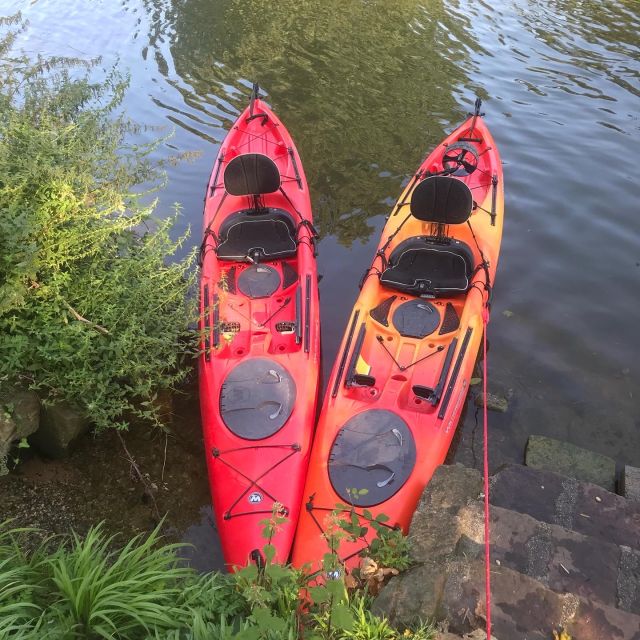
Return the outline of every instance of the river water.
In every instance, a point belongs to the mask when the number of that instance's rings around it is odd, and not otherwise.
[[[115,62],[131,74],[131,87],[124,104],[129,117],[150,128],[139,135],[145,140],[171,130],[174,135],[158,149],[159,158],[189,151],[193,160],[169,167],[168,184],[161,196],[160,213],[177,201],[183,207],[182,229],[192,226],[191,246],[199,244],[204,186],[221,140],[248,100],[252,81],[258,80],[298,145],[310,185],[316,221],[322,235],[319,252],[324,370],[330,371],[364,269],[371,260],[386,213],[422,157],[471,109],[476,95],[483,97],[486,117],[504,160],[506,200],[505,227],[490,327],[489,385],[510,397],[508,413],[491,415],[491,465],[521,460],[528,434],[551,435],[640,467],[640,219],[640,0],[627,0],[376,0],[35,0],[28,2],[1,0],[4,15],[20,9],[31,24],[18,43],[28,52],[103,58],[105,69]],[[471,401],[452,459],[475,465],[482,443],[475,437],[476,417]],[[205,482],[203,467],[196,482]]]

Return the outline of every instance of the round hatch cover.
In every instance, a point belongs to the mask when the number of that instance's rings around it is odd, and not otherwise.
[[[256,264],[249,267],[242,271],[237,280],[237,286],[241,293],[252,299],[269,297],[279,288],[281,280],[279,273],[273,266]]]
[[[403,336],[421,339],[433,333],[438,327],[440,323],[440,314],[437,308],[433,305],[425,300],[411,300],[403,303],[396,309],[393,315],[393,324],[397,331]]]
[[[226,426],[237,436],[251,440],[257,440],[269,437],[283,427],[292,412],[296,397],[296,385],[286,369],[276,362],[267,358],[253,358],[240,363],[229,373],[222,386],[220,396],[220,414]]]
[[[329,457],[329,475],[333,488],[345,502],[365,507],[376,505],[387,500],[400,490],[413,470],[416,459],[415,441],[409,428],[403,419],[393,412],[387,410],[373,409],[357,414],[345,423],[336,436]],[[350,493],[349,489],[359,493],[356,501]]]

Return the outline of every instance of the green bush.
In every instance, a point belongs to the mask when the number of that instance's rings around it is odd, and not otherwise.
[[[17,21],[0,40],[0,274],[0,385],[20,385],[41,390],[49,401],[65,400],[79,406],[98,427],[125,427],[129,416],[136,415],[158,423],[154,397],[159,390],[173,387],[185,374],[179,363],[196,312],[189,292],[194,282],[193,255],[177,260],[176,253],[186,238],[171,239],[178,211],[164,220],[154,218],[153,192],[160,184],[164,174],[149,159],[155,145],[142,146],[131,143],[135,127],[118,111],[128,83],[116,70],[98,80],[91,64],[69,59],[31,59],[11,53],[16,30],[26,27]]]

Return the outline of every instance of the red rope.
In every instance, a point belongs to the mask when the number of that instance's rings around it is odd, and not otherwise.
[[[489,476],[488,453],[488,427],[487,390],[487,374],[488,370],[487,361],[487,327],[489,320],[489,313],[488,304],[484,304],[482,316],[483,320],[483,360],[484,364],[483,379],[483,429],[484,451],[484,526],[485,548],[485,582],[486,604],[486,632],[488,640],[491,638],[491,610],[490,545],[489,508]]]

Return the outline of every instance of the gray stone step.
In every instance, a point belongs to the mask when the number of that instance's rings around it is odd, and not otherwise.
[[[538,581],[508,568],[493,566],[491,573],[492,597],[492,629],[495,635],[500,638],[535,640],[549,640],[553,631],[562,627],[577,640],[640,640],[640,616],[572,594],[559,594],[547,588]],[[480,560],[463,560],[449,566],[448,578],[445,584],[439,614],[446,617],[453,632],[461,633],[485,625],[486,615],[484,588],[484,562]]]
[[[500,639],[550,640],[553,631],[563,627],[577,640],[640,640],[640,555],[638,541],[640,534],[640,510],[637,505],[597,487],[548,472],[517,466],[502,469],[492,480],[491,498],[493,634]],[[463,634],[485,626],[483,542],[484,534],[480,473],[458,466],[440,467],[425,491],[410,528],[415,566],[389,582],[378,597],[373,608],[401,628],[421,619],[448,620],[451,632]]]
[[[621,492],[624,497],[630,500],[640,502],[640,468],[630,466],[626,464],[622,478],[622,490]]]
[[[606,542],[635,549],[640,549],[640,504],[609,492],[596,485],[585,483],[548,471],[515,465],[506,467],[491,478],[490,499],[495,506],[530,515],[539,521],[557,525]]]
[[[490,512],[491,563],[514,570],[537,580],[557,593],[571,593],[640,615],[640,552],[626,547],[622,547],[566,529],[561,526],[538,521],[530,516],[493,506]],[[461,510],[458,516],[459,524],[458,530],[462,532],[456,551],[457,556],[484,557],[484,509],[482,503],[473,503]]]
[[[454,549],[460,534],[457,527],[457,513],[466,505],[476,501],[480,497],[483,484],[481,475],[477,470],[457,465],[443,465],[437,468],[430,482],[424,490],[411,522],[409,532],[410,547],[412,556],[415,561],[420,561],[426,557],[438,560],[451,553]]]
[[[564,627],[576,640],[640,640],[640,616],[571,593],[559,594],[535,579],[503,566],[493,565],[491,572],[492,614],[492,632],[497,638],[525,640],[550,640],[553,631]],[[449,630],[461,635],[486,626],[485,585],[484,563],[482,559],[458,558],[440,567],[438,573],[434,575],[435,567],[429,564],[419,565],[393,578],[374,602],[374,612],[387,617],[392,624],[400,628],[413,624],[420,619],[431,619],[448,622]],[[431,594],[426,595],[424,584],[437,584],[438,597],[434,599]]]

